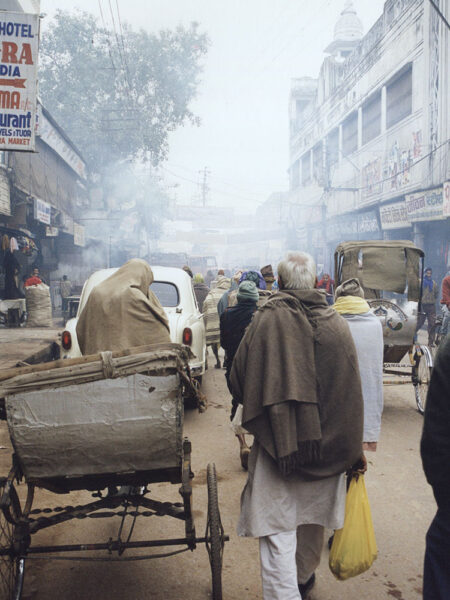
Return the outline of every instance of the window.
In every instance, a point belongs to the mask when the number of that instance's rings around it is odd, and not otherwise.
[[[388,129],[412,113],[412,66],[410,65],[401,74],[396,76],[394,80],[386,86],[386,125]]]
[[[150,290],[154,292],[163,307],[176,307],[179,303],[179,293],[177,288],[174,284],[166,282],[155,281],[150,285]]]
[[[313,151],[313,179],[321,185],[323,181],[324,170],[323,167],[323,145],[322,141],[314,146]]]
[[[355,111],[348,116],[344,121],[342,127],[343,137],[342,141],[342,145],[343,155],[346,156],[357,150],[358,142],[358,113]]]
[[[298,188],[300,184],[300,161],[298,158],[293,164],[291,167],[291,189],[294,190]]]
[[[339,161],[339,131],[337,128],[328,135],[327,140],[327,148],[328,166],[331,166]]]
[[[301,159],[302,163],[302,184],[305,185],[311,182],[311,154],[309,150]]]
[[[362,143],[365,144],[380,134],[381,130],[381,92],[379,91],[370,98],[367,102],[363,104],[362,111]]]

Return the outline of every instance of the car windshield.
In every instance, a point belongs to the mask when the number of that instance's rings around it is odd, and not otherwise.
[[[178,288],[173,283],[157,281],[155,281],[151,284],[150,288],[155,294],[163,307],[174,307],[178,306],[179,302],[179,295]]]

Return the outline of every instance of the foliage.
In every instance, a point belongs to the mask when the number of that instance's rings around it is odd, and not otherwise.
[[[201,60],[207,49],[208,37],[200,32],[195,22],[189,28],[179,27],[175,31],[163,30],[156,34],[142,30],[134,31],[126,24],[113,32],[101,27],[94,15],[77,11],[71,13],[59,10],[42,37],[40,49],[40,91],[44,105],[61,125],[87,159],[92,169],[102,171],[109,165],[121,160],[133,158],[148,159],[157,165],[168,153],[168,133],[188,121],[195,123],[199,122],[189,107],[197,92],[201,70]]]

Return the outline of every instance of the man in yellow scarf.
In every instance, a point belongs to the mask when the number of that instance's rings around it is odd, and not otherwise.
[[[383,383],[382,379],[383,361],[383,339],[382,326],[379,320],[370,310],[370,306],[364,298],[364,292],[357,278],[352,278],[342,283],[336,290],[335,295],[336,299],[333,308],[345,318],[349,326],[357,352],[364,403],[364,417],[363,450],[376,451],[381,427],[381,419],[383,408]]]

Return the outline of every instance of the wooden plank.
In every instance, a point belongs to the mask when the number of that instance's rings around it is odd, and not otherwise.
[[[11,368],[0,373],[0,381],[4,381],[20,375],[24,375],[30,373],[36,373],[56,369],[69,367],[94,362],[100,362],[101,358],[100,354],[95,354],[69,359],[62,359],[55,361],[28,366]],[[145,353],[164,350],[173,350],[178,351],[182,350],[191,354],[189,349],[178,344],[171,343],[167,344],[155,344],[136,347],[117,352],[113,352],[113,358]]]

